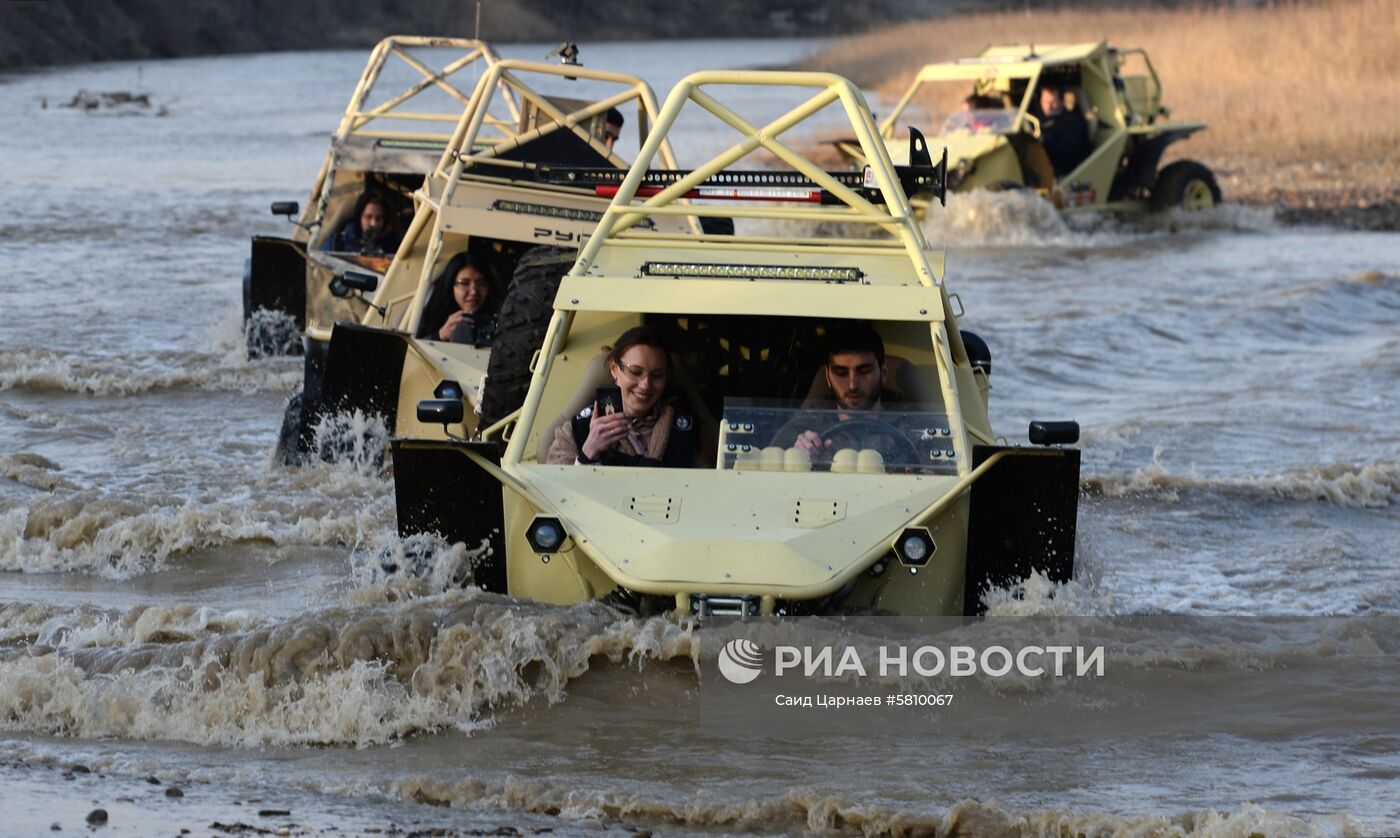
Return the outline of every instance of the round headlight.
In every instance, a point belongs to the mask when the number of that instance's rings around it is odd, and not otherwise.
[[[910,534],[904,538],[901,546],[904,556],[908,561],[917,562],[924,560],[928,555],[928,543],[920,534]]]
[[[563,532],[561,527],[554,522],[546,521],[540,523],[535,529],[534,533],[536,546],[543,551],[554,551],[563,543]]]

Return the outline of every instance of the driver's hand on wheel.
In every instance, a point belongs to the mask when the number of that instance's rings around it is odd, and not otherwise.
[[[589,460],[596,460],[617,442],[627,436],[630,426],[626,415],[620,411],[612,414],[600,414],[596,402],[590,422],[589,433],[582,446],[582,452]]]
[[[823,452],[824,448],[832,447],[833,443],[831,440],[823,440],[817,432],[808,429],[795,439],[794,446],[807,452],[810,458],[815,462]]]

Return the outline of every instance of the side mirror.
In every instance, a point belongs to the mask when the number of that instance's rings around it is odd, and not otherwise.
[[[341,281],[344,287],[350,290],[368,293],[373,293],[377,288],[379,281],[378,275],[348,271],[338,277]]]
[[[299,203],[294,201],[280,201],[271,203],[271,214],[277,215],[287,216],[289,220],[300,212]]]
[[[427,399],[419,402],[417,406],[417,420],[425,424],[440,424],[445,426],[462,423],[464,416],[464,406],[460,399]]]
[[[1077,443],[1080,436],[1080,428],[1076,421],[1037,421],[1030,422],[1028,435],[1031,443],[1044,446]]]

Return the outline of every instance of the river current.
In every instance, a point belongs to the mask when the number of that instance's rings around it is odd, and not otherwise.
[[[83,66],[0,77],[0,287],[13,315],[0,322],[0,801],[11,834],[84,831],[83,814],[101,804],[116,835],[237,823],[359,833],[374,828],[543,831],[841,831],[994,834],[1371,834],[1400,832],[1400,730],[1331,725],[1294,750],[1273,748],[1264,737],[1124,738],[1081,759],[1044,731],[962,742],[951,757],[928,739],[716,739],[693,731],[699,669],[713,665],[718,646],[683,625],[623,618],[599,606],[546,607],[441,585],[384,581],[374,572],[380,550],[397,548],[391,480],[356,457],[289,471],[270,458],[285,400],[301,379],[299,359],[245,360],[238,283],[250,233],[287,233],[268,202],[304,198],[364,55],[332,51]],[[1388,618],[1400,611],[1400,235],[1280,226],[1268,212],[1229,204],[1198,216],[1133,221],[1061,217],[1032,197],[982,194],[954,197],[926,223],[931,239],[948,247],[947,283],[993,351],[992,425],[1017,440],[1031,418],[1077,418],[1085,432],[1075,581],[1055,587],[1038,578],[993,597],[993,615]],[[585,63],[642,74],[662,95],[691,69],[783,64],[815,49],[805,42],[685,42],[584,47]],[[166,115],[85,113],[60,107],[79,90],[144,90]],[[1310,645],[1272,651],[1223,637],[1219,657],[1309,678]],[[1144,681],[1169,690],[1172,673],[1204,664],[1171,654],[1139,664]],[[1394,681],[1355,679],[1356,701],[1400,698]],[[679,155],[715,150],[709,133],[676,138]],[[542,59],[547,46],[509,46],[505,56]]]

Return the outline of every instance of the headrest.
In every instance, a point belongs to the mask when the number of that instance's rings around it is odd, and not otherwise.
[[[537,461],[542,463],[546,460],[549,448],[552,443],[556,430],[594,401],[598,387],[613,383],[607,364],[608,351],[604,351],[596,355],[588,363],[577,389],[567,402],[559,415],[541,430],[537,442]]]
[[[885,388],[898,394],[906,401],[911,403],[930,404],[941,403],[942,399],[929,391],[919,374],[917,366],[900,356],[886,355],[886,363],[888,373],[884,382]],[[834,395],[826,384],[823,365],[816,370],[803,405],[805,406],[834,401]]]

